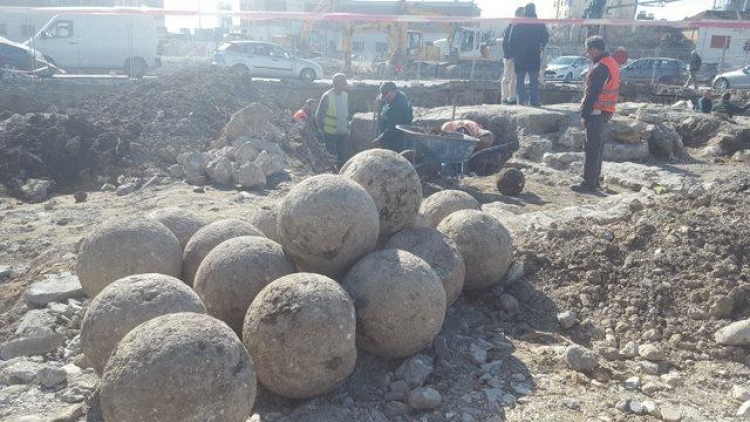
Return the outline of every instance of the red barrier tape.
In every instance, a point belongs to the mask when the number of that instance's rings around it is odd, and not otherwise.
[[[475,17],[420,15],[383,15],[348,13],[325,13],[321,14],[290,12],[235,12],[223,11],[199,12],[195,10],[168,10],[149,8],[132,8],[116,7],[112,8],[80,7],[53,8],[35,7],[0,7],[0,16],[4,13],[84,14],[132,14],[162,16],[229,16],[250,20],[294,20],[340,22],[344,23],[355,22],[401,22],[424,23],[541,23],[557,25],[570,25],[577,26],[592,25],[643,27],[702,28],[721,28],[750,29],[750,21],[702,20],[661,21],[612,19],[536,19],[501,17]]]

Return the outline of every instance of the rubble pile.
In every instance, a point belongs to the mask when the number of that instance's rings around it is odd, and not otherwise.
[[[686,360],[734,360],[747,363],[748,343],[719,342],[716,332],[733,321],[750,319],[750,228],[746,216],[750,208],[750,178],[729,179],[718,185],[692,190],[686,194],[673,196],[654,208],[644,208],[637,203],[631,204],[631,212],[623,218],[608,224],[598,224],[593,219],[580,219],[553,226],[542,236],[519,241],[518,254],[532,275],[530,282],[557,303],[561,310],[574,312],[583,323],[570,332],[574,340],[592,345],[601,355],[611,360],[630,357],[627,344],[658,344],[664,358],[676,365]]]
[[[225,184],[233,182],[245,188],[265,187],[267,178],[290,166],[297,172],[308,174],[330,169],[330,158],[313,134],[306,128],[292,125],[286,117],[289,113],[264,100],[249,80],[237,75],[200,69],[191,69],[155,79],[142,81],[111,94],[92,94],[70,108],[48,105],[46,111],[27,114],[5,113],[0,125],[0,184],[11,194],[32,202],[41,202],[52,191],[97,190],[107,183],[106,190],[114,190],[122,184],[130,185],[120,193],[127,194],[141,187],[145,179],[155,176],[182,178],[186,172],[190,183],[203,184],[210,182],[199,178],[204,176],[213,183]],[[236,160],[233,151],[221,150],[221,146],[240,146],[249,140],[258,153],[250,160]],[[237,114],[244,111],[244,115],[255,114],[264,116],[263,125],[232,125]],[[206,153],[206,163],[199,162],[198,169],[180,169],[187,153]],[[29,180],[46,180],[53,185],[43,192],[22,186]],[[233,128],[236,135],[228,139],[225,133]],[[132,178],[123,182],[114,183],[119,176]],[[231,141],[220,146],[216,143],[218,139]],[[240,135],[249,136],[243,142]],[[237,165],[230,169],[229,161]],[[244,128],[244,133],[235,132]]]

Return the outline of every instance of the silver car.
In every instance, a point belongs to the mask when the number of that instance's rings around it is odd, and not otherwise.
[[[283,48],[273,43],[258,41],[231,41],[220,46],[214,55],[213,67],[228,68],[239,73],[246,73],[256,77],[283,78],[297,78],[311,82],[323,76],[324,72],[321,66],[314,62],[296,57],[290,54]]]
[[[716,89],[743,88],[750,88],[750,66],[747,66],[733,71],[720,74],[715,77],[713,81],[712,86]]]
[[[549,62],[544,73],[545,79],[549,81],[557,81],[570,82],[576,80],[581,80],[581,73],[588,68],[588,58],[581,56],[561,56]]]

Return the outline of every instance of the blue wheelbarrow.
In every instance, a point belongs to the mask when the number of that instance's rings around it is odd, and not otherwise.
[[[410,146],[413,151],[412,162],[417,170],[424,169],[431,169],[441,177],[455,177],[459,174],[465,174],[467,170],[482,175],[487,175],[501,170],[516,148],[514,144],[503,144],[475,151],[480,139],[457,132],[442,132],[442,134],[431,134],[416,126],[404,125],[397,125],[396,128],[404,133],[405,144]]]

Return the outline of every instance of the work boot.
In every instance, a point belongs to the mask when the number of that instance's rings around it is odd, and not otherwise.
[[[599,191],[599,188],[585,183],[581,183],[570,186],[570,189],[575,192],[582,193],[595,193]]]

